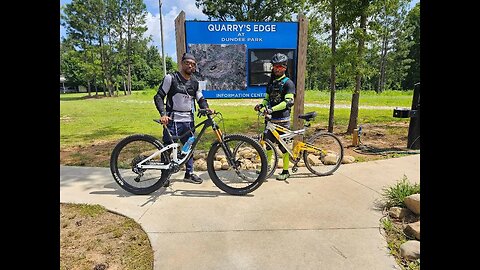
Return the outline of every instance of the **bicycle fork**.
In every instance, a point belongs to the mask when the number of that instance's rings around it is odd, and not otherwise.
[[[234,169],[236,174],[243,180],[248,180],[248,179],[244,174],[240,172],[241,165],[240,161],[235,160],[235,155],[233,154],[228,146],[220,129],[216,128],[214,128],[215,133],[220,144],[226,156],[227,161],[232,168]]]

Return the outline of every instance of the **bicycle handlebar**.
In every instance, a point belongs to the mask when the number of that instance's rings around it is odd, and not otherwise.
[[[261,107],[257,112],[258,115],[261,116],[265,117],[266,120],[271,120],[272,117],[271,114],[268,113],[268,108],[266,107]]]
[[[210,109],[209,108],[205,109],[199,109],[197,113],[197,117],[200,117],[210,115],[218,114],[218,112],[214,112]]]

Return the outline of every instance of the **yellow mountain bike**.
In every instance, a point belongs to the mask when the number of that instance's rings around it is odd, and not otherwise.
[[[266,125],[265,130],[258,138],[260,145],[265,149],[273,149],[272,161],[268,159],[267,178],[273,175],[279,162],[277,146],[269,140],[264,138],[267,131],[271,131],[280,144],[289,152],[290,159],[293,163],[292,172],[297,172],[299,163],[302,158],[305,165],[309,171],[318,176],[324,176],[333,174],[340,167],[344,153],[344,148],[339,138],[330,132],[322,131],[315,131],[307,137],[307,131],[311,126],[310,122],[318,114],[315,112],[311,112],[297,116],[301,119],[305,120],[304,128],[299,130],[291,130],[276,124],[271,121],[271,117],[264,108],[257,113],[264,117]],[[303,135],[303,140],[293,144],[294,137]]]

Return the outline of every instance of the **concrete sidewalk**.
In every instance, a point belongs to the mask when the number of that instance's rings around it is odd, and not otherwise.
[[[154,252],[154,269],[289,269],[336,269],[375,270],[400,269],[388,252],[380,227],[381,210],[377,209],[376,204],[381,198],[382,188],[392,186],[405,175],[411,183],[420,183],[420,154],[400,158],[342,165],[333,176],[314,177],[302,167],[285,182],[270,178],[257,190],[245,196],[233,196],[225,193],[216,187],[210,179],[207,172],[197,172],[205,181],[200,185],[181,182],[183,171],[172,176],[170,188],[163,188],[149,195],[133,195],[122,190],[114,181],[108,168],[95,168],[60,166],[60,202],[100,204],[111,210],[132,218],[140,224],[149,236]]]

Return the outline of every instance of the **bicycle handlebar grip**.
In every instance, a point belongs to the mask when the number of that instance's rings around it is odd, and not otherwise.
[[[213,114],[211,110],[209,109],[199,109],[197,115],[199,117],[208,115],[212,115]]]

